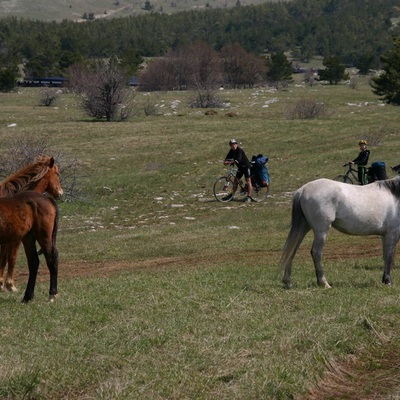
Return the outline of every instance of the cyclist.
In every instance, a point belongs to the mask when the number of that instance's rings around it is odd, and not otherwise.
[[[353,161],[349,161],[349,164],[357,164],[358,168],[358,179],[361,185],[364,185],[368,183],[367,176],[367,172],[366,165],[367,165],[370,153],[370,150],[367,149],[367,141],[365,140],[360,140],[359,142],[360,152],[358,156]]]
[[[236,176],[239,180],[244,174],[247,185],[247,197],[244,201],[248,202],[256,201],[251,197],[252,191],[250,168],[251,164],[245,153],[243,149],[239,147],[237,141],[234,139],[229,140],[230,150],[224,160],[224,165],[236,164],[238,168],[238,171]],[[226,201],[232,198],[237,188],[237,182],[233,186],[232,193],[225,197],[224,200]]]

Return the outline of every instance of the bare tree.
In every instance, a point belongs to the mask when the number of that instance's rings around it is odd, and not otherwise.
[[[169,51],[164,58],[156,60],[149,64],[143,72],[141,76],[141,81],[140,90],[145,91],[194,89],[197,96],[190,102],[190,106],[204,108],[218,106],[221,102],[216,94],[218,88],[222,82],[222,63],[218,53],[207,44],[203,42],[199,42],[191,46],[188,46]]]
[[[191,74],[189,78],[189,86],[194,89],[196,93],[195,97],[190,101],[189,105],[193,107],[205,108],[216,107],[220,106],[222,102],[217,95],[217,91],[222,82],[222,62],[217,52],[210,46],[203,42],[199,42],[186,50],[185,55],[186,60],[191,66]]]
[[[224,82],[234,88],[247,86],[252,87],[257,83],[262,81],[262,77],[265,73],[266,69],[265,65],[265,61],[253,54],[248,52],[235,42],[234,44],[226,44],[221,50],[220,55],[222,59],[224,71]]]
[[[214,89],[222,83],[222,65],[221,60],[218,54],[211,46],[204,42],[199,42],[191,46],[186,48],[184,56],[191,67],[191,74],[189,82],[191,85],[197,89]]]
[[[164,58],[162,59],[158,59],[151,62],[142,73],[140,77],[140,85],[139,89],[142,91],[155,91],[172,90],[176,89],[177,84],[177,80],[174,74],[174,69],[172,61],[168,58]]]
[[[175,83],[176,89],[183,90],[187,89],[191,82],[191,77],[193,74],[193,66],[190,61],[187,55],[187,47],[182,47],[169,51],[166,56],[171,64],[170,71],[175,78]]]
[[[85,110],[88,115],[98,119],[105,119],[108,121],[120,121],[129,118],[133,112],[133,100],[132,95],[127,84],[127,78],[118,64],[117,58],[112,58],[108,61],[97,61],[91,66],[80,65],[69,69],[69,80],[71,88],[79,95],[82,108]]]

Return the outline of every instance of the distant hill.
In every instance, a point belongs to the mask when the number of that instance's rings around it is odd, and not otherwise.
[[[203,9],[208,7],[213,8],[224,8],[235,7],[240,4],[244,6],[247,5],[276,2],[278,0],[0,0],[0,17],[7,16],[14,16],[24,18],[47,21],[60,21],[64,19],[78,21],[85,21],[82,17],[91,17],[96,19],[121,17],[133,15],[140,15],[152,12],[171,14],[179,11],[188,10]]]

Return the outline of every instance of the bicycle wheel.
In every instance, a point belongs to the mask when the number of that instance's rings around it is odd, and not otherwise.
[[[353,184],[353,181],[346,175],[339,175],[335,177],[334,180],[337,181],[350,184]]]
[[[221,177],[214,183],[213,188],[213,192],[215,197],[217,201],[223,202],[227,202],[231,200],[232,200],[233,196],[228,196],[232,193],[233,183],[230,176],[223,176],[225,177]]]
[[[252,197],[258,202],[261,202],[265,200],[268,197],[270,185],[263,187],[264,186],[254,185],[253,187]]]

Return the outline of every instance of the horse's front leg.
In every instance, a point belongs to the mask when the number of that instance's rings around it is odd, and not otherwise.
[[[317,232],[314,231],[314,239],[311,251],[311,255],[314,263],[317,280],[318,285],[322,286],[326,288],[331,288],[326,279],[324,275],[322,263],[322,259],[323,249],[326,241],[327,233]]]
[[[284,271],[284,275],[282,281],[286,289],[290,289],[292,286],[291,280],[292,264],[292,260],[290,260],[287,264]]]
[[[391,272],[391,268],[394,264],[394,258],[396,245],[398,241],[398,238],[395,239],[391,237],[387,236],[382,236],[383,251],[384,267],[384,271],[382,279],[382,283],[389,285],[393,284],[392,283],[390,274]]]

